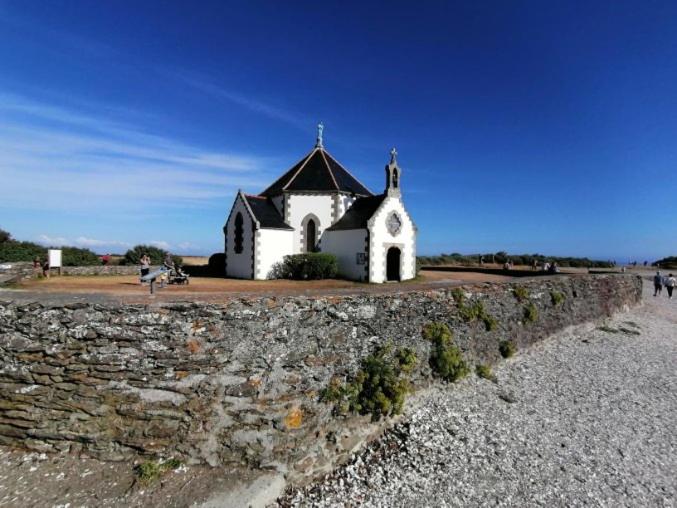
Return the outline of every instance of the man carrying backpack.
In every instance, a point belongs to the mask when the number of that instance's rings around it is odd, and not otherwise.
[[[660,273],[660,271],[657,271],[655,276],[654,277],[653,282],[654,280],[654,297],[661,294],[662,292],[663,282],[663,278]]]

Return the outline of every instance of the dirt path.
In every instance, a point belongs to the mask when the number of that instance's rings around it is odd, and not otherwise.
[[[511,277],[492,274],[484,274],[469,272],[456,272],[452,273],[422,271],[418,279],[400,283],[370,284],[341,280],[302,281],[280,280],[260,281],[213,278],[192,278],[189,285],[172,285],[157,290],[155,295],[149,295],[149,286],[141,286],[136,276],[72,276],[26,281],[14,290],[0,290],[0,298],[19,299],[23,300],[48,298],[93,301],[117,300],[129,303],[146,303],[183,300],[213,302],[221,302],[234,297],[279,296],[332,296],[358,294],[373,294],[439,288],[469,283],[509,281]]]

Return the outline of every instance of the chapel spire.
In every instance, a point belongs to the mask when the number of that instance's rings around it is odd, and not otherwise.
[[[317,127],[317,135],[315,148],[319,148],[322,149],[324,148],[323,143],[323,132],[324,126],[322,122],[320,122]]]
[[[401,196],[400,183],[401,170],[397,162],[397,150],[393,147],[390,153],[390,163],[385,167],[386,177],[386,186],[385,191],[388,196],[393,196],[397,197]]]

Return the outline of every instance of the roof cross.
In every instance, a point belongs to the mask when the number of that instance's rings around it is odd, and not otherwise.
[[[398,154],[396,148],[393,147],[391,151],[390,152],[391,157],[390,164],[396,164],[397,162],[397,156]]]
[[[324,127],[322,122],[320,122],[317,127],[318,134],[317,132],[316,148],[323,148],[323,131]]]

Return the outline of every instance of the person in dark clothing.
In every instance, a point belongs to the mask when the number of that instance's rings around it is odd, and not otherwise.
[[[654,277],[653,282],[654,280],[654,298],[662,293],[663,282],[663,278],[660,272],[661,271],[657,271],[655,276]]]

